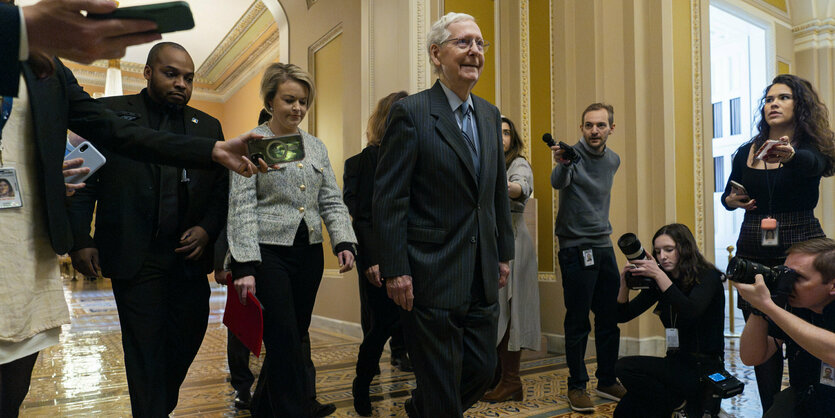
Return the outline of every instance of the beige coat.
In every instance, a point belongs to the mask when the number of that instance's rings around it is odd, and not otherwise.
[[[498,325],[498,337],[499,343],[510,323],[508,346],[509,351],[518,351],[523,348],[538,351],[540,347],[540,320],[537,265],[536,253],[532,239],[525,223],[523,211],[532,191],[533,179],[531,167],[524,158],[519,157],[512,161],[507,173],[508,181],[519,184],[523,190],[521,196],[510,201],[515,245],[515,258],[510,264],[510,274],[507,285],[499,290],[500,315]]]

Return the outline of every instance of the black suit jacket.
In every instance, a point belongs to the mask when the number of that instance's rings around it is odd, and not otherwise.
[[[451,309],[469,301],[473,279],[483,279],[487,303],[496,302],[498,293],[498,261],[510,261],[515,253],[500,126],[500,114],[497,107],[472,94],[480,143],[481,174],[477,177],[467,145],[440,84],[436,82],[432,88],[398,101],[393,105],[379,155],[374,188],[373,222],[380,244],[380,271],[385,278],[403,275],[413,276],[414,305],[434,308]],[[476,260],[481,262],[482,278],[475,278]]]
[[[17,7],[6,4],[0,4],[0,95],[5,96],[16,96],[18,91],[18,86],[20,74],[19,47],[20,37],[20,15]]]
[[[59,255],[68,252],[72,247],[72,235],[66,211],[64,178],[61,170],[66,141],[66,132],[68,128],[95,144],[99,150],[110,150],[145,161],[197,168],[211,168],[215,165],[210,158],[215,141],[209,139],[159,133],[118,117],[101,103],[94,100],[80,87],[71,71],[55,58],[56,72],[45,79],[37,79],[27,64],[17,62],[17,46],[18,32],[12,31],[0,24],[0,38],[14,34],[14,51],[0,50],[0,84],[13,80],[16,87],[21,73],[26,81],[34,127],[34,140],[36,144],[38,158],[30,163],[37,166],[42,184],[41,192],[46,204],[46,213],[52,247]],[[17,13],[16,8],[0,7],[0,13],[5,13],[11,8]],[[17,96],[17,86],[10,95]],[[11,92],[4,89],[3,94]]]
[[[86,181],[87,187],[78,191],[70,201],[69,212],[75,242],[73,250],[92,247],[98,248],[103,276],[118,279],[133,278],[144,261],[145,255],[157,229],[157,203],[159,199],[159,184],[152,164],[141,162],[104,150],[107,163]],[[188,204],[184,218],[185,229],[199,225],[209,234],[209,242],[197,262],[201,271],[210,272],[213,266],[213,245],[226,221],[228,200],[228,172],[222,167],[216,166],[210,169],[187,169]],[[141,94],[99,99],[121,117],[129,119],[144,127],[149,127],[148,109]],[[220,123],[210,115],[187,106],[183,110],[183,120],[186,134],[224,140]],[[90,237],[90,225],[96,201],[96,223],[94,239]],[[176,233],[178,238],[184,230]]]
[[[352,218],[352,223],[358,242],[358,249],[357,260],[360,267],[359,271],[361,275],[365,269],[379,263],[378,258],[377,238],[374,233],[372,219],[372,207],[374,188],[374,178],[376,169],[379,146],[369,145],[360,153],[346,160],[343,178],[343,199]]]

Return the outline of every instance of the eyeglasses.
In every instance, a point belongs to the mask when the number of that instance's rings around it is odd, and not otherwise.
[[[482,39],[472,38],[451,38],[441,42],[441,46],[445,43],[452,42],[457,48],[461,50],[465,50],[470,49],[471,45],[475,42],[476,47],[479,52],[483,53],[487,51],[490,45],[490,43]]]

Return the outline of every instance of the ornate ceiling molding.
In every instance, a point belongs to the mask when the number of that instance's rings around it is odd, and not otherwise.
[[[272,16],[261,0],[255,0],[249,8],[203,63],[195,72],[195,82],[192,99],[214,102],[224,102],[241,86],[259,71],[266,64],[278,58],[278,49],[279,32]],[[101,60],[89,65],[69,64],[80,83],[104,88],[107,60]],[[144,63],[120,61],[120,65],[123,75],[123,86],[126,91],[138,91],[145,87],[146,83],[143,77]],[[228,66],[219,72],[218,65]],[[265,14],[269,15],[269,19],[264,18]]]
[[[835,18],[827,18],[825,19],[815,19],[792,27],[792,31],[794,36],[794,46],[795,52],[809,49],[828,48],[835,48]]]
[[[208,78],[215,68],[233,49],[251,29],[256,29],[262,34],[268,30],[271,25],[263,28],[254,28],[254,26],[265,13],[270,14],[265,5],[259,0],[255,0],[250,7],[238,21],[215,49],[197,70],[195,75],[199,78],[204,78],[208,84],[214,84],[219,81],[216,79],[209,80]]]

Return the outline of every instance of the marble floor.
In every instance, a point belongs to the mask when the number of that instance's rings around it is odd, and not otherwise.
[[[65,292],[72,316],[72,323],[64,327],[60,344],[43,351],[39,357],[33,375],[31,388],[21,410],[22,417],[56,417],[77,416],[130,417],[130,403],[123,364],[118,317],[109,281],[65,280]],[[227,381],[228,373],[225,351],[226,331],[221,321],[226,289],[213,286],[209,327],[200,351],[180,392],[179,404],[172,416],[226,417],[249,416],[245,411],[237,411],[233,405],[233,390]],[[615,406],[613,402],[591,395],[597,406],[595,414],[581,414],[570,411],[565,396],[568,371],[563,357],[558,355],[525,355],[521,372],[526,391],[524,401],[495,404],[479,403],[465,413],[467,417],[610,417]],[[312,353],[317,369],[317,388],[320,402],[334,402],[338,408],[334,417],[357,417],[352,407],[351,384],[359,340],[317,329],[311,329]],[[371,390],[376,416],[406,417],[402,407],[408,393],[414,386],[413,375],[393,369],[385,352],[381,364],[381,375],[375,380]],[[723,402],[723,408],[730,416],[753,417],[761,415],[753,371],[739,362],[737,354],[738,339],[728,338],[726,354],[728,370],[747,384],[743,394]],[[252,357],[251,369],[256,372],[260,369],[260,360]],[[595,368],[594,358],[587,360],[591,376]],[[597,384],[592,377],[591,387]]]

